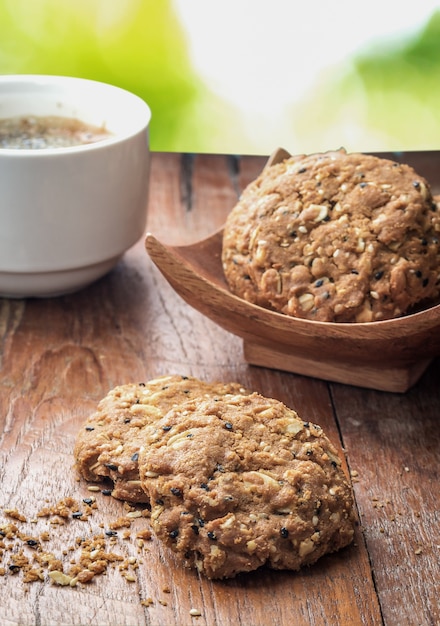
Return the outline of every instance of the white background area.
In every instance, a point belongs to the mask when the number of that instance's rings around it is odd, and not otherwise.
[[[354,0],[222,0],[218,3],[207,0],[173,0],[188,36],[191,56],[195,67],[214,91],[240,108],[248,111],[271,112],[298,99],[322,70],[348,58],[354,53],[377,41],[389,41],[417,31],[440,5],[437,0],[418,0],[409,2],[382,0],[369,0],[361,3]]]
[[[333,77],[341,75],[350,68],[352,58],[360,52],[373,51],[380,45],[382,51],[388,46],[404,44],[407,38],[421,30],[435,10],[440,8],[440,2],[432,0],[409,1],[371,0],[362,3],[350,0],[223,0],[214,3],[210,0],[174,0],[177,13],[187,35],[190,55],[194,67],[208,88],[236,111],[241,133],[247,137],[252,151],[252,141],[266,152],[280,144],[287,148],[304,141],[304,136],[298,137],[292,127],[295,105],[310,96],[310,92],[331,72]],[[365,132],[362,120],[346,121],[346,136],[335,131],[335,135],[345,141],[363,142],[370,141],[380,143],[384,138],[379,135],[375,138]],[[321,141],[335,142],[335,137],[330,135]]]

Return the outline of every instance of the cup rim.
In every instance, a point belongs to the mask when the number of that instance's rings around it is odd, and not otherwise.
[[[0,156],[16,158],[25,157],[40,158],[44,156],[63,155],[104,149],[109,146],[123,142],[140,133],[147,131],[152,117],[152,112],[146,101],[136,94],[124,88],[109,83],[87,78],[66,75],[36,74],[5,74],[0,76],[0,101],[3,94],[7,93],[5,87],[11,84],[11,93],[14,87],[29,85],[30,88],[39,86],[43,89],[45,85],[55,88],[59,86],[61,90],[65,88],[67,93],[70,88],[81,87],[95,92],[102,91],[133,103],[137,110],[141,112],[141,122],[137,127],[125,132],[116,132],[108,137],[92,143],[71,146],[42,148],[37,149],[29,148],[0,148]]]

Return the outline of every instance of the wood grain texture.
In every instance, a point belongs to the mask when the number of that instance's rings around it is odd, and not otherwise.
[[[111,387],[168,373],[193,375],[208,380],[236,381],[290,405],[304,418],[320,424],[337,446],[346,448],[347,468],[358,473],[354,488],[360,524],[354,545],[298,573],[263,570],[228,581],[210,582],[177,565],[172,555],[153,538],[140,549],[135,534],[149,523],[143,519],[134,520],[128,540],[118,531],[114,552],[141,561],[133,582],[127,582],[116,565],[88,585],[64,588],[46,581],[23,584],[21,574],[8,571],[9,550],[0,557],[7,571],[0,579],[1,626],[102,626],[230,626],[305,625],[322,626],[433,625],[440,620],[436,588],[439,578],[438,472],[440,447],[438,421],[439,393],[438,385],[439,363],[434,361],[415,388],[403,395],[369,391],[246,364],[240,340],[186,304],[151,263],[140,240],[109,275],[80,293],[47,300],[0,300],[0,525],[10,520],[5,509],[19,509],[29,521],[16,524],[34,535],[48,528],[51,537],[46,546],[68,561],[76,552],[61,553],[78,538],[103,531],[124,512],[123,504],[97,492],[97,509],[88,522],[70,519],[64,524],[51,525],[44,517],[33,521],[38,510],[67,496],[80,500],[91,495],[86,484],[78,480],[72,468],[74,440],[82,421]],[[182,246],[219,229],[243,185],[258,174],[266,158],[155,153],[153,157],[148,229]],[[191,608],[199,609],[201,616],[190,616]]]

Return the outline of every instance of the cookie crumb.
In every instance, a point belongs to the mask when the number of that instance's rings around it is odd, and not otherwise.
[[[201,611],[195,608],[191,608],[189,612],[190,616],[194,617],[201,616]]]
[[[49,578],[55,583],[59,585],[64,586],[70,585],[71,581],[72,581],[72,577],[67,575],[60,571],[56,570],[49,572]]]
[[[15,508],[13,509],[5,509],[4,511],[5,515],[11,518],[19,521],[26,522],[28,519]]]

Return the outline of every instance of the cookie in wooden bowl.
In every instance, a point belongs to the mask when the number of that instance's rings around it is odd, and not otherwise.
[[[260,176],[246,188],[228,217],[224,228],[222,250],[223,268],[230,290],[247,301],[293,317],[326,322],[372,322],[396,318],[438,298],[440,289],[440,213],[427,181],[408,165],[376,156],[338,151],[291,157],[264,169]]]

